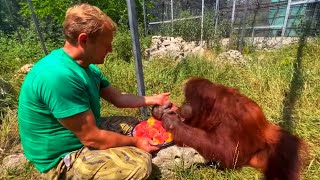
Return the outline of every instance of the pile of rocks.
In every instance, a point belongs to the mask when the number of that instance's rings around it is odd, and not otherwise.
[[[242,65],[246,64],[246,61],[242,54],[239,51],[235,50],[229,50],[229,51],[221,53],[222,54],[219,54],[216,60],[219,62],[224,62],[234,64]]]
[[[150,48],[146,49],[145,54],[148,59],[159,58],[168,58],[176,60],[180,60],[185,57],[191,55],[202,56],[206,56],[205,53],[206,52],[203,46],[199,45],[197,42],[193,41],[191,42],[187,42],[180,37],[172,37],[164,36],[166,37],[158,36],[153,36],[152,39],[152,43]],[[216,59],[219,62],[235,64],[242,65],[246,63],[245,59],[239,51],[235,50],[229,50],[229,51],[219,54]]]
[[[27,163],[27,160],[23,153],[16,153],[18,154],[13,154],[5,157],[3,160],[1,168],[2,167],[4,169],[11,169],[18,168],[18,167],[23,165],[23,164]]]
[[[179,147],[175,145],[162,149],[157,152],[156,156],[152,159],[152,163],[158,167],[162,176],[164,177],[168,177],[173,176],[173,174],[176,168],[179,167],[184,169],[189,168],[193,165],[198,164],[203,164],[207,163],[207,159],[206,161],[197,151],[192,148],[188,147]]]
[[[204,48],[199,45],[195,42],[187,42],[180,37],[171,37],[165,36],[167,37],[157,36],[153,36],[152,38],[152,42],[151,47],[145,50],[145,54],[149,59],[156,58],[162,58],[166,57],[171,58],[177,60],[179,60],[189,55],[200,55],[204,53]]]

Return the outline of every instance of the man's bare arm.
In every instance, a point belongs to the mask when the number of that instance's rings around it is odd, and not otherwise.
[[[157,105],[155,104],[162,105],[168,101],[168,97],[170,93],[163,93],[158,95],[150,96],[139,96],[131,94],[123,93],[122,93],[111,85],[109,85],[109,86],[100,90],[100,96],[117,107],[122,108],[136,108],[144,106]]]
[[[106,149],[114,147],[127,146],[135,146],[148,152],[150,152],[157,149],[157,147],[150,145],[153,143],[146,139],[131,137],[123,135],[110,131],[102,130],[97,127],[95,122],[95,118],[91,110],[86,111],[73,116],[65,118],[59,120],[62,125],[74,133],[79,139],[84,146],[90,147],[96,149]]]

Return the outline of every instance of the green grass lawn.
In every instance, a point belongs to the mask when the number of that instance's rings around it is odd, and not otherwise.
[[[282,49],[267,51],[258,51],[244,55],[247,61],[247,65],[234,65],[204,58],[198,57],[190,57],[180,61],[175,61],[168,59],[159,59],[151,61],[144,61],[143,66],[146,94],[149,95],[162,92],[171,92],[171,100],[179,105],[183,102],[182,86],[184,81],[191,76],[199,76],[207,78],[214,82],[237,88],[244,94],[256,101],[263,109],[268,119],[272,122],[280,125],[286,129],[299,136],[305,140],[309,146],[310,150],[310,158],[302,171],[303,179],[320,179],[320,85],[320,39],[303,44],[299,43],[281,48]],[[219,171],[212,167],[195,167],[188,169],[176,168],[176,179],[253,179],[262,179],[262,174],[251,168],[245,168],[238,170]],[[104,65],[100,65],[100,67],[113,85],[125,92],[137,93],[137,87],[134,63],[112,59],[114,60],[107,59]],[[5,114],[1,117],[2,120],[0,138],[0,161],[7,155],[21,151],[17,128],[16,104],[14,106],[7,109]],[[7,170],[0,174],[0,179],[27,179],[39,177],[39,175],[31,164],[28,163],[18,168]],[[102,102],[102,115],[132,115],[140,118],[138,109],[118,109],[106,102]],[[13,73],[4,75],[9,82],[12,82],[18,93],[21,78],[13,76]],[[13,99],[12,103],[16,103]]]

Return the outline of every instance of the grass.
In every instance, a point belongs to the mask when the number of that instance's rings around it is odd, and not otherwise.
[[[310,148],[310,159],[302,171],[303,179],[320,179],[319,175],[320,169],[320,148],[318,147],[320,143],[320,88],[319,84],[320,80],[320,38],[305,44],[299,43],[281,48],[282,49],[267,51],[258,51],[244,55],[248,63],[244,66],[240,66],[219,62],[214,59],[209,60],[205,58],[197,57],[189,57],[181,61],[175,61],[168,59],[159,59],[151,61],[144,61],[143,66],[146,94],[149,95],[162,92],[171,92],[171,100],[180,105],[183,101],[183,95],[181,91],[183,82],[188,78],[192,76],[199,76],[207,78],[215,82],[230,86],[237,88],[245,94],[255,100],[263,109],[268,119],[272,122],[280,125],[295,134],[303,138],[308,144]],[[262,175],[257,171],[248,167],[238,170],[219,171],[211,167],[204,167],[194,166],[189,169],[184,169],[177,167],[175,171],[175,179],[261,179]],[[122,91],[137,94],[137,86],[134,63],[113,59],[107,59],[104,65],[99,65],[113,85],[121,89]],[[7,109],[5,114],[1,117],[0,150],[0,160],[2,160],[6,155],[21,151],[17,128],[16,105],[11,108]],[[6,170],[0,175],[0,179],[27,179],[39,177],[39,175],[31,164],[27,164],[17,169]],[[118,109],[106,102],[102,102],[102,115],[133,115],[141,118],[137,109]],[[17,92],[22,78],[18,79],[14,75],[15,69],[5,75],[7,81],[12,82]]]

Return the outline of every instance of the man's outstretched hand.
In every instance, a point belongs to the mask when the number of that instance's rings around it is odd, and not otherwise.
[[[163,93],[151,96],[153,104],[152,102],[153,105],[158,105],[162,106],[169,102],[170,102],[169,99],[169,97],[170,93],[168,92],[164,93]]]

